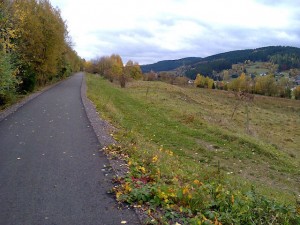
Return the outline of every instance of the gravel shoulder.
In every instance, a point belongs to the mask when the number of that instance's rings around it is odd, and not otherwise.
[[[89,120],[93,129],[102,148],[104,148],[110,145],[117,144],[119,144],[112,138],[111,134],[116,131],[116,128],[114,127],[109,123],[101,118],[96,108],[92,102],[87,98],[86,94],[87,88],[85,78],[83,78],[83,81],[81,87],[81,96],[83,104],[85,108],[86,113]],[[118,176],[124,176],[127,172],[128,171],[127,166],[123,160],[115,157],[111,157],[107,155],[110,165],[114,171],[117,177]]]
[[[106,121],[101,118],[96,108],[92,102],[88,99],[86,93],[87,89],[86,82],[84,76],[81,88],[81,98],[87,114],[87,116],[96,135],[98,139],[99,143],[102,143],[102,149],[110,145],[119,144],[112,138],[111,134],[117,130],[116,128]],[[128,172],[128,167],[126,163],[123,159],[115,157],[115,154],[112,158],[108,153],[107,157],[109,161],[110,165],[117,177],[125,177]],[[149,219],[143,208],[139,207],[135,207],[134,209],[142,225],[144,220],[145,221]]]

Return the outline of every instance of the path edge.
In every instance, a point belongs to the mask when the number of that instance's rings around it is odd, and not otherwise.
[[[106,121],[102,119],[97,111],[96,107],[91,100],[89,100],[87,96],[87,92],[86,77],[84,72],[81,87],[81,97],[86,113],[88,119],[97,137],[99,143],[102,148],[103,149],[110,145],[118,144],[116,140],[114,140],[110,134],[117,130],[116,128]],[[111,167],[117,177],[122,177],[127,173],[128,169],[125,160],[110,157],[106,154]],[[144,224],[143,222],[147,217],[140,208],[132,207],[136,214],[139,220],[140,224]]]
[[[85,109],[86,113],[87,116],[100,144],[102,148],[109,145],[113,144],[117,144],[117,142],[113,139],[111,135],[116,129],[109,123],[101,118],[99,114],[96,109],[96,107],[91,100],[88,99],[87,94],[87,88],[85,76],[85,73],[83,73],[82,81],[81,86],[81,99]]]

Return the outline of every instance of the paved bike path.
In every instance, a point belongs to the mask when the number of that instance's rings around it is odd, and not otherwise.
[[[125,221],[129,224],[139,224],[136,214],[130,209],[118,209],[116,201],[107,192],[112,186],[110,179],[113,175],[107,168],[108,162],[106,157],[99,151],[100,146],[87,118],[81,99],[80,90],[83,73],[78,73],[69,79],[50,89],[29,102],[4,120],[0,122],[0,225],[109,225],[120,224]]]

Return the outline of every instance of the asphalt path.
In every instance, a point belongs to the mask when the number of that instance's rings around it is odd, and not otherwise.
[[[139,224],[136,214],[130,209],[119,209],[115,200],[108,192],[112,186],[111,181],[113,174],[109,169],[107,159],[99,150],[101,146],[87,118],[81,99],[80,90],[83,74],[79,73],[69,79],[50,89],[29,102],[5,119],[0,122],[0,225],[112,225],[125,223],[130,224]]]

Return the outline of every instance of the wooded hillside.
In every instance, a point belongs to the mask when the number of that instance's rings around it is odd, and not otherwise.
[[[185,75],[190,78],[195,79],[197,74],[202,74],[206,76],[212,76],[214,71],[219,72],[226,69],[230,69],[232,65],[242,62],[246,60],[265,62],[272,62],[279,65],[279,70],[287,70],[293,68],[300,68],[300,49],[295,47],[273,46],[269,46],[271,47],[266,47],[254,49],[240,50],[234,51],[218,54],[203,58],[186,58],[189,59],[194,59],[192,60],[187,60],[183,61],[183,59],[175,60],[171,60],[161,61],[153,64],[145,65],[141,66],[143,72],[148,72],[152,70],[156,72],[166,71],[173,70],[179,67],[185,67]]]

